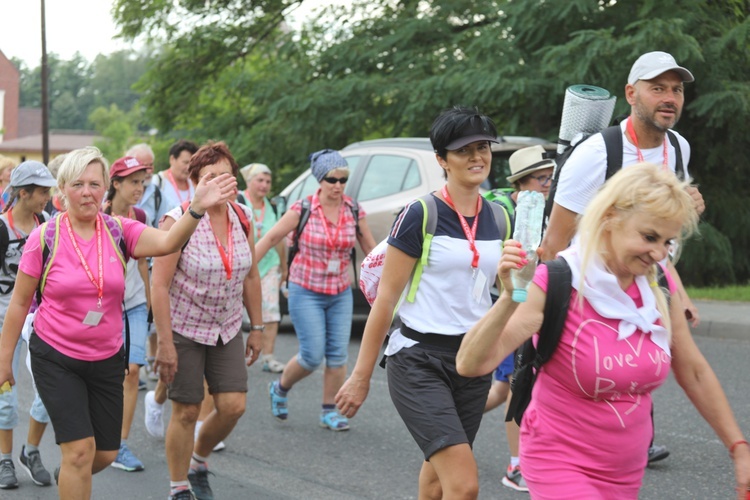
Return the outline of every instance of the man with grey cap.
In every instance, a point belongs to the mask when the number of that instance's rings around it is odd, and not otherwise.
[[[665,52],[655,51],[641,55],[632,66],[625,89],[626,100],[631,106],[631,115],[619,125],[624,135],[622,165],[626,167],[643,162],[653,163],[675,172],[679,162],[683,167],[684,178],[689,178],[688,167],[690,156],[690,146],[686,139],[671,129],[679,120],[684,104],[684,84],[695,81],[692,73],[677,63],[672,55]],[[575,148],[561,170],[548,227],[543,240],[544,259],[554,258],[557,253],[567,247],[576,231],[576,220],[605,181],[605,174],[607,167],[607,156],[604,137],[599,133],[590,137]],[[695,327],[699,321],[698,311],[687,295],[673,266],[669,263],[671,273],[676,281],[686,309],[685,314]],[[665,447],[652,445],[649,451],[649,462],[660,460],[667,457],[669,453]],[[706,207],[698,189],[689,188],[698,212],[702,213]],[[672,135],[680,145],[677,150],[668,134]],[[682,157],[680,163],[677,158],[678,152]]]

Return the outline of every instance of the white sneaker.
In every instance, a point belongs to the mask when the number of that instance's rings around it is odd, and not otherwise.
[[[203,424],[203,422],[201,421],[197,421],[196,423],[194,435],[194,441],[198,442],[197,441],[200,429]],[[225,449],[226,447],[225,443],[221,440],[213,449],[212,451],[215,452],[221,451]]]
[[[145,397],[145,426],[148,433],[153,437],[159,439],[164,439],[165,433],[165,428],[163,418],[163,404],[158,404],[155,400],[155,391],[148,391]]]

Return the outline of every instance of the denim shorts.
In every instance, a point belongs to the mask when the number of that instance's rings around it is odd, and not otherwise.
[[[0,394],[0,430],[12,430],[18,425],[19,419],[17,390],[17,386],[13,386],[11,391],[6,393]],[[49,416],[36,390],[36,386],[34,385],[34,391],[35,397],[30,409],[30,414],[33,419],[41,423],[49,423]],[[19,361],[22,355],[21,350],[22,338],[19,338],[13,357],[12,368],[14,378],[18,384],[19,376],[18,372],[19,366]]]
[[[146,365],[146,345],[148,334],[148,312],[145,302],[128,310],[123,313],[123,342],[126,342],[125,325],[125,317],[126,313],[129,323],[130,338],[129,357],[129,364],[135,364],[141,366]]]
[[[495,380],[502,382],[509,383],[514,371],[514,365],[515,353],[512,353],[504,359],[496,369],[494,373]]]
[[[314,371],[325,359],[327,367],[338,368],[346,365],[347,361],[353,311],[353,301],[352,292],[350,288],[338,294],[330,295],[310,291],[295,283],[289,282],[289,311],[299,342],[298,364],[307,371]]]

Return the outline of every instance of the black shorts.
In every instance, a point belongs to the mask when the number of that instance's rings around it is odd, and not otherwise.
[[[464,377],[457,374],[455,362],[456,350],[420,343],[414,346],[402,349],[388,359],[386,365],[391,398],[399,414],[428,461],[435,452],[450,446],[465,443],[472,445],[479,428],[491,383],[491,374],[480,377]]]
[[[110,358],[98,361],[82,361],[64,355],[42,340],[36,333],[32,332],[29,342],[29,351],[31,355],[31,366],[38,392],[49,414],[58,445],[94,436],[97,450],[106,451],[118,450],[120,446],[123,410],[124,348]]]

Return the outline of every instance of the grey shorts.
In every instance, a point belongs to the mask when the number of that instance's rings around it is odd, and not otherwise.
[[[399,414],[427,460],[436,452],[450,446],[465,443],[472,445],[480,425],[491,382],[491,374],[480,377],[463,377],[457,373],[455,364],[456,350],[421,344],[402,349],[392,356],[388,357],[386,367],[391,398]]]
[[[174,380],[168,387],[168,399],[185,404],[196,404],[201,403],[204,397],[204,377],[208,385],[209,393],[214,394],[218,393],[247,392],[247,369],[244,356],[245,346],[242,334],[239,333],[225,345],[220,339],[216,346],[211,346],[198,343],[173,331],[173,342],[176,348],[178,363]]]

